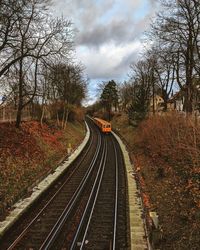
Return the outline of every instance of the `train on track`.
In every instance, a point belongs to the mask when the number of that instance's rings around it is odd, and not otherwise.
[[[111,123],[102,119],[98,118],[93,118],[94,123],[98,126],[101,131],[101,132],[106,133],[110,133],[111,131]]]

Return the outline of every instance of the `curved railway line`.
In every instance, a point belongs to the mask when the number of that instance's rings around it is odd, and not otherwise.
[[[104,158],[104,162],[99,172],[99,179],[96,185],[94,195],[94,199],[88,200],[88,204],[87,210],[85,210],[80,223],[72,244],[69,249],[79,249],[128,249],[127,243],[126,220],[125,221],[126,215],[123,209],[126,203],[123,198],[125,193],[125,186],[119,180],[119,176],[124,177],[123,169],[120,168],[122,162],[120,162],[118,158],[120,157],[119,153],[116,147],[116,143],[112,137],[113,136],[107,136],[107,149],[110,148]],[[124,202],[122,207],[120,206],[119,199]],[[120,221],[120,217],[124,219]],[[109,152],[109,157],[106,156]],[[89,210],[89,204],[91,208]]]
[[[103,135],[98,129],[90,120],[87,121],[91,131],[91,137],[86,147],[78,158],[66,172],[37,202],[17,223],[2,239],[0,245],[0,249],[72,249],[114,249],[129,249],[128,223],[127,218],[126,177],[123,158],[120,147],[113,135]]]

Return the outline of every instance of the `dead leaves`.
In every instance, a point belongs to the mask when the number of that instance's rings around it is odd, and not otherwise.
[[[45,176],[50,170],[55,168],[62,157],[66,155],[68,139],[66,136],[66,131],[51,126],[51,127],[45,124],[41,127],[40,123],[33,121],[28,122],[23,122],[21,130],[15,128],[14,124],[1,123],[0,126],[0,218],[4,211],[9,207],[20,197],[25,194],[31,185],[37,180]],[[70,136],[71,138],[75,137],[74,142],[78,143],[83,138],[77,133],[77,129],[70,129],[71,133]]]

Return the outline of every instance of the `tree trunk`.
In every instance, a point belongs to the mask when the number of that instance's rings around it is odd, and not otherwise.
[[[16,128],[20,128],[21,120],[22,113],[22,109],[18,107],[17,113],[16,124]]]
[[[66,125],[68,121],[69,111],[69,109],[66,110],[66,115],[65,119],[64,130],[66,127]]]
[[[193,97],[192,93],[191,86],[190,87],[188,86],[187,90],[186,88],[185,99],[185,109],[186,113],[191,114],[193,111]]]
[[[169,97],[168,99],[168,95],[165,91],[163,94],[162,92],[162,96],[164,103],[163,111],[166,112],[167,112],[167,104]]]
[[[43,123],[43,120],[45,112],[45,106],[43,104],[42,109],[42,113],[40,121],[42,127]]]
[[[20,65],[19,72],[19,84],[18,88],[19,86],[18,102],[17,116],[16,121],[16,128],[20,128],[21,120],[23,105],[23,60],[21,57],[20,62],[19,67]]]
[[[64,107],[62,119],[62,128],[64,128],[65,121],[65,117],[66,111],[65,107]]]
[[[58,114],[58,110],[56,113],[57,121],[57,125],[60,126],[59,115]]]

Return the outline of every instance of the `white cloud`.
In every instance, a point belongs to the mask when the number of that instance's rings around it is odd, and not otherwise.
[[[77,60],[82,62],[86,68],[86,73],[91,80],[90,91],[91,95],[94,95],[96,83],[98,81],[113,79],[116,80],[120,80],[128,74],[130,62],[138,61],[137,60],[142,49],[142,44],[140,40],[143,33],[149,26],[151,17],[154,16],[157,6],[157,0],[53,0],[54,4],[52,8],[52,13],[56,16],[62,16],[73,21],[75,27],[79,31],[76,37],[76,42],[77,46],[76,50]]]
[[[129,60],[126,60],[130,55],[135,54],[142,50],[142,46],[139,41],[135,41],[130,43],[125,46],[118,46],[113,43],[106,44],[102,46],[98,49],[94,48],[82,47],[77,48],[77,53],[80,59],[86,67],[86,71],[90,78],[95,79],[103,78],[105,79],[114,78],[118,78],[125,74],[128,70],[129,66],[131,62],[136,60],[136,58],[129,58]],[[127,71],[124,72],[125,67]],[[121,68],[119,67],[121,64]]]

